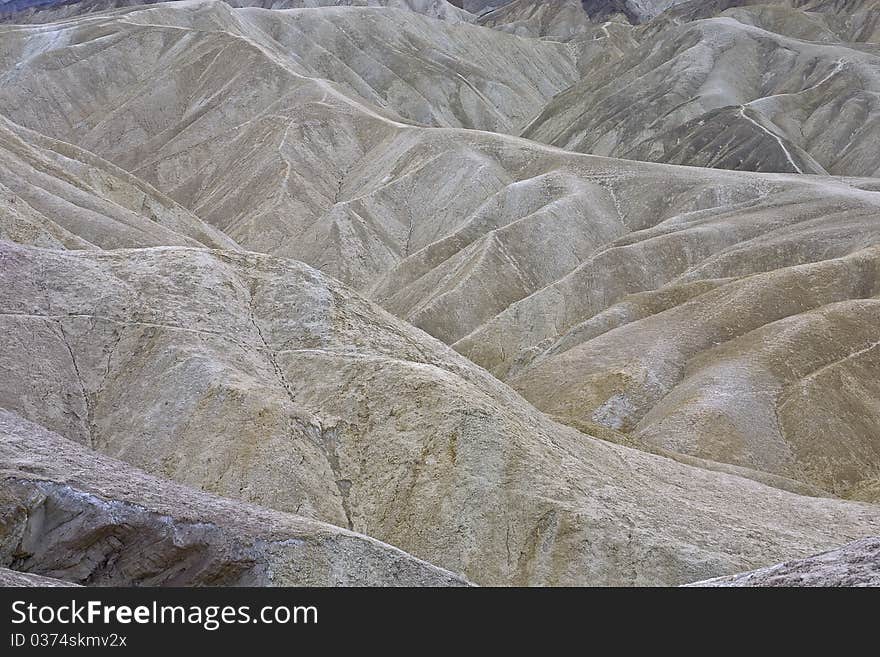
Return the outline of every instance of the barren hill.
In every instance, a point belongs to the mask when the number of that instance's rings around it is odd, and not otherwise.
[[[653,3],[510,2],[492,12],[440,2],[247,3],[189,0],[175,3],[81,3],[9,15],[0,30],[0,503],[14,520],[0,529],[0,567],[82,584],[366,584],[673,585],[717,578],[809,556],[880,532],[880,175],[877,25],[870,2],[767,2]],[[199,546],[201,571],[186,570],[193,555],[162,538],[169,522]],[[144,535],[156,553],[142,558]],[[101,511],[125,507],[125,519]]]

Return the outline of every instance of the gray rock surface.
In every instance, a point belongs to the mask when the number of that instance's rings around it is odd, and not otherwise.
[[[48,23],[62,19],[94,13],[153,4],[159,4],[156,0],[0,0],[0,22],[19,23]],[[409,10],[439,19],[454,22],[474,22],[474,17],[468,12],[462,11],[445,0],[223,0],[232,7],[252,7],[276,10],[343,6],[364,7],[384,7]]]
[[[689,586],[702,587],[880,587],[880,538],[866,538],[837,549],[805,559],[796,560],[746,573],[696,583]]]
[[[583,12],[596,21],[601,22],[616,15],[622,16],[635,23],[649,21],[668,9],[686,0],[575,0],[581,7]],[[462,7],[472,13],[479,15],[505,9],[512,4],[517,4],[521,0],[459,0],[455,4]],[[554,0],[549,3],[530,0],[533,5],[548,4],[553,4]]]
[[[511,0],[453,0],[453,4],[464,9],[469,12],[476,15],[484,14],[507,4]]]
[[[0,586],[5,587],[74,587],[78,585],[56,579],[17,571],[6,568],[0,568]]]
[[[478,21],[482,25],[520,36],[549,38],[561,40],[567,40],[579,34],[590,31],[594,27],[579,0],[552,0],[545,2],[534,2],[534,0],[515,0],[494,11],[483,15]]]
[[[847,11],[816,14],[783,6],[748,6],[692,20],[659,19],[632,32],[639,46],[600,63],[582,80],[552,100],[521,133],[525,137],[573,150],[608,156],[718,168],[837,175],[876,176],[880,170],[880,154],[877,149],[880,102],[880,52],[871,31],[877,20],[857,19],[843,26]]]

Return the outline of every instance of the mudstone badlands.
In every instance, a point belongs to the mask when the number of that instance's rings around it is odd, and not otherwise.
[[[880,585],[880,149],[880,2],[876,0],[537,0],[446,2],[442,0],[189,0],[156,4],[134,0],[4,0],[0,9],[0,582],[7,585]]]

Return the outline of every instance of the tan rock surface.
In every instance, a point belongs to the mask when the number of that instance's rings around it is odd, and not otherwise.
[[[3,532],[0,536],[0,562],[17,570],[83,584],[126,586],[138,585],[357,586],[441,586],[466,584],[460,578],[370,538],[315,521],[209,495],[150,476],[116,460],[106,458],[3,410],[0,414],[0,514]]]
[[[69,144],[56,141],[0,118],[0,238],[52,248],[117,248],[160,245],[205,246],[236,250],[236,243],[218,230],[208,225],[154,188],[107,162]]]
[[[79,581],[168,583],[181,574],[179,553],[160,542],[151,571],[136,538],[94,499],[140,505],[132,518],[150,536],[156,513],[184,522],[212,513],[219,533],[189,532],[208,559],[191,581],[270,582],[235,556],[272,564],[273,555],[252,550],[256,534],[240,520],[249,514],[266,514],[267,524],[314,528],[349,538],[361,553],[318,543],[287,582],[454,583],[416,558],[481,584],[679,584],[735,573],[838,547],[841,543],[880,533],[880,184],[876,178],[726,171],[717,167],[874,175],[875,25],[862,5],[717,2],[714,10],[686,3],[650,21],[657,3],[638,3],[645,20],[619,17],[619,2],[591,8],[611,22],[570,26],[549,8],[521,3],[484,15],[474,24],[439,3],[407,2],[380,7],[236,8],[220,1],[125,7],[107,14],[69,8],[54,23],[0,26],[0,393],[13,452],[6,500],[16,519],[2,534],[14,553],[24,536],[9,532],[35,522],[45,493],[62,515],[84,511],[75,533],[40,537],[51,548],[5,563],[69,579],[54,559],[88,554],[94,528],[124,538],[126,571],[105,568],[99,558],[69,578]],[[588,150],[704,165],[701,169],[580,154],[503,133],[515,133],[544,108],[543,119],[532,125],[599,134],[610,125],[628,150]],[[44,462],[43,443],[75,463],[81,495],[63,496],[70,471],[51,470],[50,484],[28,474],[27,455]],[[111,471],[133,467],[145,488],[127,492]],[[170,492],[164,508],[149,497],[151,487]],[[367,578],[355,574],[360,559],[372,560]],[[503,32],[521,19],[523,36]]]
[[[346,282],[382,271],[405,250],[409,220],[400,207],[391,216],[371,217],[358,201],[360,178],[403,135],[424,132],[409,127],[421,121],[431,125],[512,130],[527,119],[537,107],[578,77],[576,57],[565,44],[540,43],[469,25],[451,25],[410,12],[347,7],[277,12],[253,9],[233,10],[221,2],[204,2],[190,7],[159,5],[107,16],[83,16],[59,23],[57,29],[44,26],[0,26],[0,66],[8,80],[0,90],[0,111],[20,124],[91,151],[153,185],[245,247],[329,266],[337,276],[343,263],[352,270]],[[455,170],[432,200],[433,204],[449,203],[481,162],[451,151],[438,163]],[[389,187],[399,196],[408,192],[406,179],[393,183],[370,179],[371,187]],[[472,205],[483,183],[480,177],[463,196]],[[412,214],[422,202],[411,195],[402,200]],[[409,162],[412,169],[433,163]]]
[[[877,531],[880,507],[789,494],[739,477],[707,471],[601,441],[549,421],[501,383],[439,343],[304,265],[265,256],[168,248],[107,253],[45,251],[6,244],[3,249],[0,309],[4,335],[0,405],[59,433],[160,476],[222,495],[351,527],[482,584],[678,584],[810,552]]]

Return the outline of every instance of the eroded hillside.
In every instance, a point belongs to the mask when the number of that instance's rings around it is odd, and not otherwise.
[[[80,584],[685,584],[802,558],[880,533],[880,210],[877,22],[871,2],[578,3],[514,1],[492,11],[440,2],[243,3],[191,0],[160,4],[84,2],[11,14],[0,27],[0,383],[3,526],[0,567]],[[201,549],[193,571],[193,549],[166,541],[169,525]],[[125,520],[103,510],[125,507]],[[145,539],[156,553],[142,559]]]

